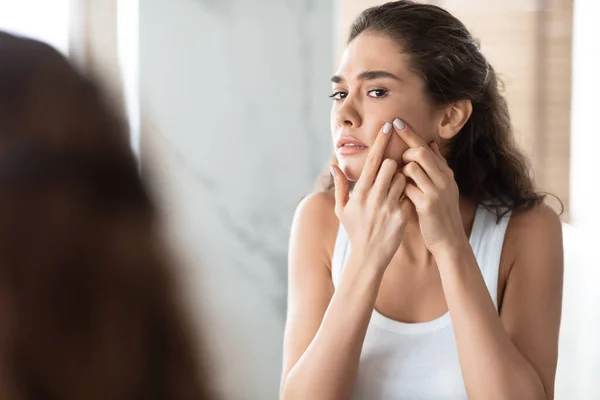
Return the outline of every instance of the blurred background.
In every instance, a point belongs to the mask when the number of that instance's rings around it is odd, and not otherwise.
[[[150,179],[163,211],[165,232],[185,268],[188,295],[207,332],[221,391],[229,399],[277,399],[280,375],[282,338],[286,312],[287,244],[293,211],[302,196],[310,192],[332,151],[329,129],[329,79],[343,51],[346,33],[353,19],[365,8],[385,1],[361,0],[0,0],[0,29],[38,38],[57,47],[83,68],[100,76],[115,102],[126,109],[131,130],[131,142],[140,160],[141,172]],[[502,79],[519,143],[532,160],[539,188],[559,196],[566,208],[563,214],[565,243],[565,288],[556,399],[600,399],[600,290],[600,263],[595,247],[600,241],[600,168],[597,155],[600,148],[599,110],[600,72],[600,3],[596,0],[442,0],[426,2],[444,7],[463,21],[482,45],[483,51]]]

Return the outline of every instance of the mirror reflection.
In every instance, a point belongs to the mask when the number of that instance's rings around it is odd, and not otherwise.
[[[3,398],[129,398],[136,397],[231,399],[489,399],[588,399],[600,397],[595,367],[600,362],[597,261],[591,251],[599,235],[600,214],[595,201],[600,191],[594,152],[600,145],[594,122],[599,61],[594,41],[599,4],[591,0],[477,2],[473,0],[413,1],[344,0],[336,1],[80,0],[76,1],[0,0],[0,130],[3,142],[0,164],[2,259],[2,356],[0,390]]]

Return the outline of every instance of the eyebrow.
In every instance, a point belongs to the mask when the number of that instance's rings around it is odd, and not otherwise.
[[[364,71],[360,73],[357,77],[358,80],[372,80],[380,78],[388,78],[400,81],[402,80],[390,72],[384,71],[376,70],[374,71]],[[340,83],[344,81],[343,77],[338,75],[334,75],[331,79],[331,83]]]

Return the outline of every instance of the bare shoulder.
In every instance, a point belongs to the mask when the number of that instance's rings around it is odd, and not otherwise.
[[[303,198],[297,207],[294,217],[290,241],[290,245],[291,249],[296,248],[302,252],[311,252],[316,255],[321,255],[329,266],[339,225],[339,221],[335,213],[335,200],[333,192],[315,192]]]
[[[325,192],[317,192],[304,197],[297,207],[292,224],[288,256],[288,295],[286,324],[284,342],[282,380],[282,385],[289,372],[297,362],[310,344],[318,330],[334,292],[331,270],[331,260],[339,223],[335,211],[335,199],[333,193]]]
[[[337,218],[335,215],[335,199],[333,191],[321,191],[312,193],[304,197],[297,206],[295,217],[304,219],[323,218],[330,220],[335,220],[337,224]]]
[[[507,229],[502,257],[510,266],[504,291],[499,308],[501,320],[505,329],[515,346],[532,366],[539,376],[549,398],[553,398],[554,379],[556,370],[562,305],[563,279],[563,259],[562,226],[558,216],[548,205],[540,204],[528,210],[514,212]]]
[[[555,262],[562,259],[563,250],[562,229],[561,221],[557,213],[550,207],[543,203],[537,205],[530,209],[513,213],[506,232],[504,251],[511,261],[511,266],[515,261],[522,260],[528,260],[532,261],[535,259],[547,261],[542,263],[533,263],[543,268],[543,264],[547,265],[550,264],[557,265],[558,268],[562,267],[562,261],[559,263]]]
[[[507,240],[511,240],[521,244],[521,247],[535,247],[552,243],[562,245],[562,227],[560,219],[556,212],[546,204],[542,203],[537,205],[530,209],[525,211],[519,211],[514,213],[507,229]]]

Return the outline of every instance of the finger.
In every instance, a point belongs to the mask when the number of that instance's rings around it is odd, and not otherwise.
[[[400,202],[400,213],[408,219],[408,215],[409,216],[414,212],[416,212],[414,204],[410,199],[409,197],[404,195],[401,201]]]
[[[438,157],[439,157],[444,160],[446,160],[444,156],[442,154],[439,147],[438,143],[434,141],[433,143],[432,141],[432,148]]]
[[[437,157],[438,163],[442,172],[443,172],[445,176],[449,177],[452,180],[454,180],[454,175],[453,171],[449,166],[448,162],[445,156],[442,154],[438,144],[436,142],[432,142],[430,145],[434,153]]]
[[[441,152],[438,144],[434,141],[432,141],[429,146],[435,155],[437,160],[439,161],[440,166],[445,167],[443,166],[447,166],[447,161],[445,157],[443,156]]]
[[[369,152],[362,172],[355,186],[355,191],[358,192],[365,191],[373,185],[376,176],[383,160],[383,155],[391,136],[390,134],[392,130],[392,126],[388,121],[379,132]]]
[[[435,186],[431,180],[419,165],[415,162],[410,162],[404,166],[402,172],[409,178],[413,180],[418,188],[424,193],[431,193],[435,191]]]
[[[400,172],[396,172],[392,179],[390,184],[390,188],[388,194],[388,199],[393,202],[399,202],[401,197],[403,194],[406,184],[406,176]]]
[[[418,187],[411,183],[407,183],[404,192],[406,198],[410,200],[414,205],[416,210],[422,209],[422,206],[425,200],[425,195]]]
[[[433,151],[431,150],[429,146],[418,146],[420,147],[409,148],[403,153],[402,158],[405,163],[413,162],[417,162],[426,170],[440,170],[440,166],[438,162],[437,157]]]
[[[436,147],[439,151],[439,147],[438,149],[437,144],[435,141],[433,141],[429,144],[429,148],[437,155],[435,156],[439,156],[439,152],[436,151]]]
[[[443,172],[443,168],[433,151],[427,146],[422,146],[414,148],[410,148],[404,152],[402,158],[405,165],[411,163],[417,163],[427,175],[434,185],[438,186],[442,185],[447,178]]]
[[[383,198],[387,197],[391,182],[398,169],[398,165],[396,161],[392,159],[385,159],[382,164],[380,169],[377,175],[375,182],[373,186],[373,190],[378,194],[379,198]]]
[[[349,199],[349,183],[347,178],[338,166],[333,164],[330,166],[330,170],[333,177],[335,188],[335,207],[336,215],[340,216],[347,203]]]
[[[393,125],[396,132],[406,144],[410,147],[417,147],[421,146],[426,145],[425,141],[418,135],[404,122],[397,118],[394,120]]]

